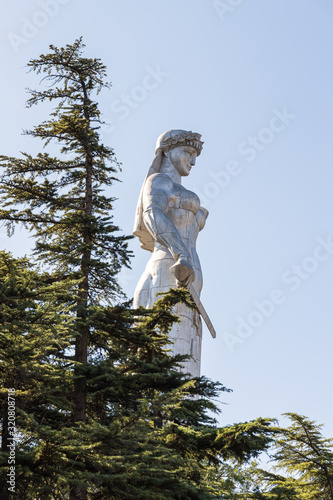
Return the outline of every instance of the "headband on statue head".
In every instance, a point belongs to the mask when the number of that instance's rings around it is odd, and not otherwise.
[[[176,147],[183,146],[190,146],[194,148],[199,156],[203,147],[203,142],[199,139],[201,139],[201,135],[197,133],[193,133],[192,131],[178,130],[170,130],[163,133],[158,139],[156,145],[155,156],[161,151],[167,151]]]

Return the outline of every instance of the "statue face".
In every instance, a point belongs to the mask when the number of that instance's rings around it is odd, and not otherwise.
[[[181,176],[188,176],[193,165],[195,165],[197,154],[196,150],[190,146],[180,146],[172,149],[166,153],[174,167],[178,171]]]

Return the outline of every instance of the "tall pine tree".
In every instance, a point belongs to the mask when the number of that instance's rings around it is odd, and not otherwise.
[[[50,264],[56,280],[78,279],[78,290],[76,302],[76,331],[75,360],[77,365],[74,394],[73,422],[85,421],[85,378],[79,376],[81,366],[87,363],[89,339],[89,306],[102,298],[110,304],[119,290],[115,277],[122,266],[128,264],[127,238],[118,234],[119,228],[113,224],[111,214],[113,199],[104,195],[100,189],[111,185],[118,165],[113,150],[99,143],[98,126],[101,122],[99,109],[92,98],[103,88],[108,88],[110,84],[104,83],[105,67],[99,60],[83,58],[81,53],[82,41],[78,40],[73,45],[59,49],[51,45],[52,52],[28,63],[31,70],[45,75],[43,79],[52,84],[47,90],[31,91],[31,97],[28,102],[29,106],[48,100],[58,102],[51,119],[25,133],[42,140],[46,145],[54,139],[61,144],[61,153],[71,154],[72,159],[66,161],[52,157],[45,153],[34,158],[27,154],[21,159],[2,157],[2,164],[7,166],[1,178],[2,200],[12,208],[1,211],[0,215],[10,229],[14,223],[21,222],[34,233],[36,243],[35,254],[38,262]]]

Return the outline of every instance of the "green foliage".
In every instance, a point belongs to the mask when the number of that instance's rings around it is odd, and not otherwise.
[[[273,446],[270,452],[272,467],[268,470],[260,468],[259,464],[254,462],[249,468],[239,468],[239,475],[235,474],[234,468],[228,478],[233,477],[232,486],[233,494],[224,498],[270,500],[333,500],[333,439],[327,439],[322,436],[321,431],[322,425],[318,425],[304,416],[293,413],[286,413],[291,422],[290,426],[286,428],[276,427],[270,429],[274,432]]]
[[[286,413],[291,422],[289,427],[281,430],[279,435],[275,442],[276,450],[273,457],[277,470],[284,473],[283,477],[273,478],[273,484],[282,487],[286,487],[296,492],[297,496],[300,500],[314,500],[318,499],[325,500],[333,500],[333,439],[326,439],[322,436],[321,431],[322,425],[318,425],[304,416],[299,415],[295,413]]]
[[[69,485],[87,489],[88,498],[165,499],[179,498],[212,499],[218,488],[209,471],[213,471],[224,457],[237,456],[241,459],[258,454],[258,435],[264,448],[269,442],[268,422],[262,421],[217,429],[215,419],[206,415],[207,411],[219,412],[212,400],[225,388],[204,378],[192,380],[179,370],[179,363],[184,361],[183,356],[171,357],[163,346],[169,342],[167,334],[175,318],[171,309],[180,299],[189,300],[187,292],[175,290],[162,297],[151,310],[132,311],[125,305],[96,311],[100,331],[105,318],[114,320],[105,324],[103,352],[86,365],[84,373],[87,381],[87,421],[76,425],[71,424],[70,386],[73,375],[72,360],[64,367],[66,344],[53,346],[54,337],[45,335],[49,326],[40,315],[38,348],[33,337],[26,339],[25,330],[33,318],[38,305],[42,300],[51,317],[51,326],[64,328],[68,315],[61,317],[55,306],[59,297],[55,292],[61,292],[59,283],[48,284],[49,276],[26,268],[27,260],[16,261],[6,255],[3,262],[12,264],[10,273],[5,263],[2,279],[2,303],[10,304],[11,316],[7,318],[10,326],[14,317],[22,326],[16,334],[19,342],[24,339],[32,360],[38,359],[39,375],[30,363],[30,358],[20,359],[21,351],[20,344],[12,347],[12,365],[28,374],[26,386],[21,378],[8,378],[3,387],[14,384],[17,389],[17,424],[20,437],[17,452],[17,493],[25,498],[66,498]],[[2,464],[5,472],[7,453],[3,449]],[[117,331],[114,337],[107,335],[117,323]],[[70,339],[73,318],[67,326]],[[245,451],[241,451],[241,442],[246,442]],[[52,307],[45,297],[55,301]],[[54,356],[55,347],[57,351],[58,366]],[[6,394],[3,390],[4,412]]]
[[[25,397],[32,398],[31,407],[35,408],[40,396],[39,392],[41,388],[47,393],[48,389],[45,384],[50,376],[60,378],[57,383],[60,387],[65,382],[61,380],[64,353],[69,345],[73,327],[73,318],[68,287],[64,288],[63,283],[53,282],[47,273],[38,273],[31,265],[26,258],[16,260],[9,254],[5,252],[0,252],[0,320],[1,326],[0,337],[1,341],[2,385],[1,394],[9,387],[20,388]]]
[[[70,418],[71,404],[67,397],[72,383],[73,363],[65,354],[73,334],[73,318],[68,282],[64,288],[63,283],[53,282],[49,274],[37,272],[25,258],[16,260],[7,252],[0,252],[0,360],[1,364],[0,415],[2,423],[2,452],[0,456],[0,462],[3,490],[7,489],[6,478],[9,449],[8,445],[12,443],[8,425],[8,388],[15,388],[16,424],[21,433],[21,444],[17,456],[19,463],[16,473],[20,476],[28,465],[36,462],[42,442],[40,434],[50,427],[54,429],[67,424]]]

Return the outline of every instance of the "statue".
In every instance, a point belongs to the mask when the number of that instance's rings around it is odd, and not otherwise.
[[[201,206],[198,196],[181,185],[181,178],[189,174],[202,150],[201,135],[183,130],[171,130],[162,134],[157,140],[155,157],[144,181],[138,201],[135,220],[134,233],[140,240],[141,248],[153,252],[134,293],[134,307],[142,306],[150,308],[157,299],[156,294],[180,286],[188,287],[190,291],[213,336],[215,332],[207,317],[199,298],[203,282],[200,264],[196,249],[196,242],[198,234],[205,225],[208,214],[207,210]],[[200,376],[202,332],[201,318],[197,311],[188,308],[180,303],[174,308],[181,321],[173,326],[170,335],[173,342],[172,350],[176,354],[189,354],[192,358],[184,364],[184,370],[194,376]]]

